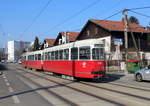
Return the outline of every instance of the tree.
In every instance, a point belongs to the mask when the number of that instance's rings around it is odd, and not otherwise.
[[[132,16],[129,18],[129,23],[132,23],[139,24],[139,21],[136,17]]]
[[[40,44],[39,43],[39,39],[36,35],[33,47],[33,51],[39,50]]]

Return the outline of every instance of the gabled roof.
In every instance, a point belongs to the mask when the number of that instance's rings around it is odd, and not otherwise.
[[[102,27],[107,30],[112,31],[124,31],[125,27],[124,19],[121,20],[123,21],[112,21],[104,20],[90,19],[92,20],[88,20]],[[143,26],[133,23],[131,23],[128,25],[129,27],[128,31],[137,32],[150,33],[150,31],[146,30],[145,29]]]
[[[62,39],[62,36],[66,34],[67,38],[68,41],[69,39],[69,42],[75,41],[77,37],[79,34],[79,32],[59,32],[59,33],[54,43],[54,45],[58,45],[59,39]]]
[[[53,46],[53,45],[55,41],[55,39],[45,39],[45,40],[48,44],[48,46]]]
[[[67,32],[66,31],[66,35],[69,41],[75,41],[77,37],[79,34],[79,32]],[[64,35],[65,33],[65,32],[61,32],[58,34]]]

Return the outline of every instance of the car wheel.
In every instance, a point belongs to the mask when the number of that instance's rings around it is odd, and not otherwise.
[[[141,74],[137,74],[136,77],[136,81],[140,82],[144,79],[142,79],[142,75]]]

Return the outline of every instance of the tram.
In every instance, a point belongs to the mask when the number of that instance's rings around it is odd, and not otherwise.
[[[74,42],[63,44],[56,46],[51,47],[43,50],[31,52],[27,52],[22,55],[22,64],[25,68],[26,67],[34,69],[41,69],[45,71],[59,74],[69,76],[75,78],[95,78],[104,77],[105,75],[106,70],[105,68],[106,64],[105,61],[104,44],[102,40],[96,39],[88,39],[86,40],[76,41]]]

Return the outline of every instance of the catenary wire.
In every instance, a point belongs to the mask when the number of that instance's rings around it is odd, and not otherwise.
[[[150,6],[147,6],[145,7],[133,8],[127,10],[134,10],[145,9],[150,8]]]
[[[33,20],[25,29],[20,35],[21,38],[31,27],[36,21],[44,11],[49,5],[53,0],[48,0],[48,1],[40,11],[35,17]]]
[[[142,14],[144,13],[137,12],[130,10],[129,11],[131,12],[145,17],[150,18],[150,16],[148,15]]]
[[[65,19],[61,22],[54,26],[55,27],[50,28],[50,30],[52,30],[58,27],[71,20],[79,15],[88,9],[99,3],[99,2],[103,0],[97,0],[93,2],[87,6],[82,9],[71,16]]]

